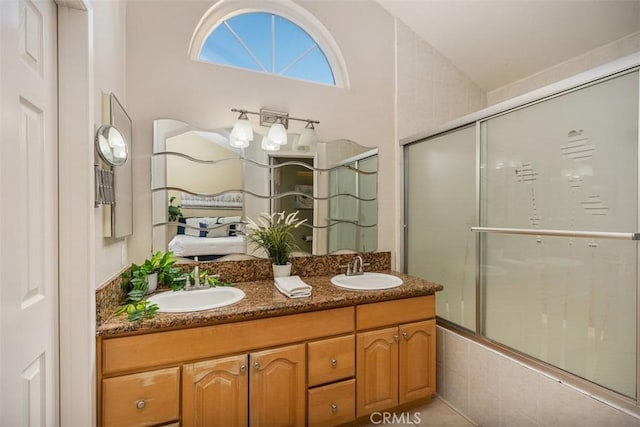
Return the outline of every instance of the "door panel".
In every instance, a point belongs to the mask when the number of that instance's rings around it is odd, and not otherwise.
[[[251,370],[250,377],[250,425],[254,427],[303,426],[305,422],[306,373],[305,364],[306,351],[304,343],[291,346],[257,352],[250,355]]]
[[[436,381],[435,371],[436,361],[435,347],[436,343],[435,330],[435,319],[400,326],[399,385],[399,404],[430,396],[435,393]]]
[[[248,393],[247,354],[220,359],[211,360],[185,365],[183,369],[183,417],[182,421],[184,426],[196,426],[205,427],[222,426],[226,427],[235,426],[246,426],[248,419]]]
[[[0,2],[0,178],[0,193],[6,208],[0,211],[0,352],[2,356],[0,366],[1,386],[0,415],[3,425],[38,426],[58,425],[58,346],[57,315],[58,275],[57,160],[58,152],[57,133],[57,8],[53,1],[8,0]]]
[[[357,380],[357,416],[361,417],[376,411],[381,411],[396,406],[398,401],[398,327],[391,327],[357,334],[356,374]]]

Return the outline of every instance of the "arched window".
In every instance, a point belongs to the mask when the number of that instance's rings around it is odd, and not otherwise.
[[[191,42],[190,55],[192,59],[231,66],[298,79],[337,86],[347,86],[346,69],[340,53],[335,42],[326,29],[308,12],[291,1],[256,0],[251,8],[247,8],[247,2],[242,2],[243,9],[234,9],[238,3],[221,1],[207,12],[197,27]]]

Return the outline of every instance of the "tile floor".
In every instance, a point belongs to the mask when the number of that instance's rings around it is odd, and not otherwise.
[[[385,421],[382,415],[378,414],[374,415],[370,423],[360,425],[359,427],[399,426],[416,426],[439,427],[474,427],[475,425],[457,412],[444,401],[437,396],[434,396],[431,403],[404,414],[395,414],[395,420],[390,414]]]

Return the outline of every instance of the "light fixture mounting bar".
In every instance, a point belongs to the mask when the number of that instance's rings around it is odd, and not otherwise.
[[[272,111],[274,110],[261,109],[259,114],[260,116],[260,126],[270,126],[277,123],[279,119],[284,126],[286,130],[288,128],[289,114],[284,112]]]
[[[256,115],[260,117],[260,125],[268,127],[275,123],[280,119],[285,128],[288,129],[288,122],[291,120],[315,124],[319,124],[320,121],[312,119],[307,119],[292,117],[289,116],[289,113],[276,111],[265,109],[261,109],[260,112],[255,112],[247,110],[242,109],[232,108],[231,111],[243,114],[249,114]]]

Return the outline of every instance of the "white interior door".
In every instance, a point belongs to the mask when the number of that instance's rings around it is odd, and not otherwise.
[[[57,90],[57,8],[52,0],[1,0],[0,5],[0,195],[2,203],[0,219],[0,426],[55,426],[59,424],[58,367],[58,213],[57,196],[58,165]]]

